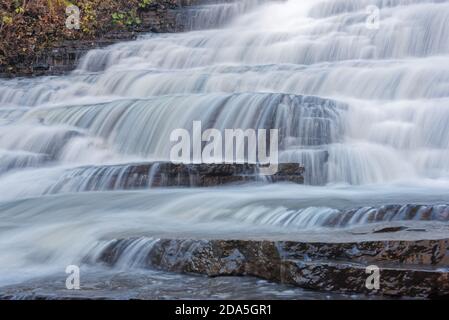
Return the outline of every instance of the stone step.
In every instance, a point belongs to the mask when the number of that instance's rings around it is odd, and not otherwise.
[[[84,167],[68,170],[51,189],[48,193],[56,193],[63,189],[77,191],[98,191],[139,189],[153,187],[204,187],[219,186],[234,183],[243,183],[260,181],[269,183],[280,182],[290,182],[302,184],[304,180],[303,176],[304,168],[299,164],[292,163],[279,165],[277,174],[266,176],[260,175],[261,166],[254,164],[176,164],[168,162],[152,162],[148,163],[125,164],[104,166]]]
[[[159,239],[138,237],[111,240],[91,262],[99,262],[113,266],[125,257],[130,258],[129,251],[133,252],[132,258],[143,262],[146,267],[175,272],[204,274],[210,276],[255,276],[268,280],[293,285],[312,290],[395,296],[426,297],[449,296],[449,239],[415,240],[372,240],[337,243],[325,243],[301,241],[193,239]],[[380,270],[379,289],[370,290],[365,286],[369,274],[366,267],[376,265]]]
[[[281,282],[298,286],[305,289],[310,289],[322,291],[334,291],[342,293],[349,293],[354,292],[368,294],[381,294],[391,296],[425,297],[429,298],[447,296],[449,295],[449,269],[437,269],[421,268],[414,266],[401,266],[391,267],[379,265],[379,288],[367,286],[367,279],[369,284],[372,281],[367,278],[372,274],[367,269],[368,265],[337,261],[336,262],[324,261],[315,261],[307,262],[299,260],[286,260],[282,262],[281,275]]]

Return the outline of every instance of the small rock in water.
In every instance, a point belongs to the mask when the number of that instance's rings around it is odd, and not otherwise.
[[[412,229],[408,229],[404,231],[413,232],[425,232],[428,230],[421,228],[414,228]]]
[[[386,227],[381,229],[375,230],[374,229],[373,233],[389,233],[403,231],[408,229],[408,228],[403,226],[399,226],[397,227]]]

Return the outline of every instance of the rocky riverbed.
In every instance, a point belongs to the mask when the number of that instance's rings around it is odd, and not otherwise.
[[[443,226],[429,222],[398,222],[323,232],[305,232],[297,235],[265,234],[248,234],[244,240],[235,240],[231,235],[227,238],[182,234],[165,234],[106,239],[90,252],[86,253],[81,273],[81,290],[65,290],[64,274],[39,278],[17,285],[0,288],[0,298],[65,299],[87,298],[92,299],[119,299],[123,298],[144,299],[212,299],[216,298],[239,299],[243,298],[264,299],[349,299],[372,298],[440,298],[449,296],[449,240],[447,236],[449,226]],[[377,289],[367,288],[368,266],[379,268],[380,281]],[[185,284],[186,292],[173,282]]]
[[[427,224],[412,223],[403,223],[377,224],[371,227],[355,228],[345,231],[327,231],[329,236],[323,236],[319,233],[307,233],[280,240],[273,236],[267,237],[263,240],[251,239],[246,240],[218,239],[150,239],[151,247],[144,238],[133,238],[117,239],[110,242],[98,256],[97,260],[114,267],[131,249],[136,253],[141,250],[134,258],[140,259],[146,266],[168,271],[203,274],[214,277],[219,276],[254,276],[271,281],[298,286],[307,289],[345,293],[357,293],[392,296],[426,297],[427,298],[449,296],[449,240],[446,236],[449,228]],[[379,266],[381,279],[379,289],[366,288],[367,266]]]
[[[65,278],[60,275],[45,277],[17,285],[0,288],[0,299],[7,300],[13,299],[46,300],[75,300],[79,299],[100,300],[108,299],[115,300],[145,300],[190,299],[209,300],[220,299],[241,300],[246,299],[267,300],[355,300],[363,297],[369,299],[386,299],[378,296],[366,297],[362,295],[329,293],[306,290],[292,286],[279,284],[253,277],[236,277],[232,276],[220,277],[210,277],[199,275],[174,273],[157,270],[149,270],[137,269],[129,271],[119,271],[97,267],[97,268],[82,268],[82,281],[80,290],[67,290],[65,286]]]

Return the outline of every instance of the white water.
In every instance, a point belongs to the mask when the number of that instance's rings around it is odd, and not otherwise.
[[[217,26],[221,29],[200,30],[179,34],[147,35],[136,41],[88,52],[75,72],[67,76],[0,81],[0,283],[8,283],[38,273],[61,271],[67,264],[80,262],[90,248],[103,238],[120,234],[171,232],[245,234],[249,228],[255,232],[292,232],[323,227],[325,221],[340,210],[387,204],[446,204],[449,200],[449,1],[413,0],[291,0],[286,2],[252,1],[244,4],[203,6],[195,13],[190,28]],[[190,128],[194,120],[202,120],[203,127],[228,128],[280,128],[284,134],[281,146],[281,161],[305,164],[307,184],[322,186],[256,185],[207,190],[167,190],[84,192],[85,179],[74,179],[79,166],[88,175],[85,167],[155,160],[168,160],[170,132],[176,128]],[[366,28],[366,6],[376,4],[381,10],[380,30]],[[367,223],[367,219],[358,217],[353,224]],[[58,188],[66,180],[66,188]]]

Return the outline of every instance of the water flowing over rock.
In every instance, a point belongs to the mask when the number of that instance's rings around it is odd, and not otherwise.
[[[95,256],[96,260],[113,266],[133,263],[142,266],[170,271],[205,274],[209,276],[238,276],[249,275],[315,290],[389,295],[396,296],[440,297],[449,295],[449,275],[447,267],[449,260],[449,239],[404,241],[398,240],[383,241],[369,240],[360,236],[353,242],[331,243],[311,242],[239,240],[198,240],[130,238],[109,241],[102,251]],[[372,265],[379,266],[381,278],[379,289],[373,291],[366,287],[367,267]]]
[[[61,177],[59,181],[46,192],[51,193],[57,193],[64,190],[74,191],[125,190],[142,188],[183,186],[188,187],[208,187],[257,181],[266,182],[284,182],[303,183],[303,167],[298,164],[281,164],[276,174],[262,177],[259,173],[260,169],[258,165],[244,164],[184,164],[162,163],[149,163],[147,164],[134,164],[115,166],[91,167],[80,168],[70,171]]]
[[[170,21],[183,26],[184,33],[142,33],[137,39],[89,51],[81,57],[75,70],[62,76],[0,80],[0,296],[3,287],[61,273],[68,264],[105,268],[112,272],[134,270],[141,267],[214,276],[253,276],[315,290],[374,295],[434,297],[448,296],[449,148],[449,1],[434,0],[399,0],[205,1],[179,1],[189,7],[179,11],[169,9]],[[219,158],[216,165],[203,165],[194,157],[173,165],[171,134],[179,128],[192,135],[198,121],[203,129],[279,130],[279,173],[271,177],[261,175],[262,161],[247,161],[247,155],[235,160],[249,164],[227,164]],[[367,265],[379,265],[383,281],[377,292],[365,288]],[[380,29],[370,27],[367,7],[373,5],[380,10]],[[256,145],[242,143],[249,153],[258,150]],[[203,152],[205,141],[198,142],[197,149]]]
[[[108,32],[95,36],[90,39],[82,39],[83,35],[75,34],[75,38],[80,35],[81,39],[64,40],[56,38],[41,51],[35,52],[33,56],[28,57],[29,61],[24,62],[19,58],[11,59],[10,63],[0,66],[0,77],[58,75],[65,74],[75,69],[81,58],[90,50],[104,47],[121,42],[134,40],[143,34],[150,32],[159,33],[169,33],[187,31],[209,27],[221,27],[237,16],[254,9],[258,5],[264,2],[276,0],[255,0],[215,2],[208,0],[157,0],[150,4],[146,9],[139,12],[139,23],[122,29],[115,27],[113,23],[105,28]],[[89,30],[93,32],[98,30]]]

